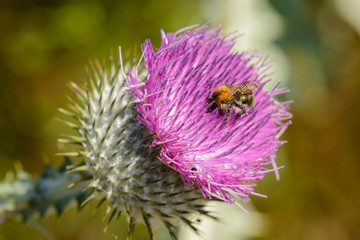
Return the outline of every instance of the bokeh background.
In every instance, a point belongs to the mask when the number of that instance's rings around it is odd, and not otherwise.
[[[280,239],[333,240],[360,239],[360,73],[360,2],[356,0],[167,0],[104,1],[96,0],[28,0],[0,0],[0,178],[4,178],[6,172],[13,170],[15,165],[21,163],[24,169],[35,176],[42,173],[45,162],[57,167],[63,160],[54,153],[59,152],[58,137],[69,130],[55,119],[61,117],[56,108],[68,106],[66,95],[72,95],[66,85],[70,80],[81,84],[86,77],[85,68],[90,59],[107,57],[112,52],[116,57],[119,44],[124,49],[138,47],[146,38],[150,38],[158,47],[160,40],[160,30],[173,31],[192,24],[203,24],[213,19],[212,25],[222,24],[225,32],[236,32],[243,34],[236,46],[236,50],[263,49],[274,59],[274,81],[279,80],[292,91],[280,97],[284,100],[294,99],[291,109],[293,115],[292,124],[281,139],[289,141],[278,151],[278,163],[286,167],[280,171],[281,179],[278,183],[272,174],[268,174],[256,191],[268,195],[267,199],[253,197],[252,203],[244,206],[250,210],[249,216],[238,208],[224,204],[212,206],[222,220],[222,224],[205,220],[202,224],[203,237],[207,239]],[[110,225],[108,232],[102,233],[105,225],[101,220],[105,209],[94,212],[91,206],[79,212],[70,206],[61,217],[50,211],[45,217],[26,224],[14,221],[5,222],[0,227],[0,239],[123,239],[126,231],[125,220]],[[146,227],[138,226],[135,232],[136,239],[147,239]],[[185,228],[179,234],[182,239],[196,239]],[[159,239],[167,239],[166,231],[160,228],[155,232]]]

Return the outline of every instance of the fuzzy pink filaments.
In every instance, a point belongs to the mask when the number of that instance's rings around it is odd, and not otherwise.
[[[160,160],[168,166],[178,171],[186,184],[198,187],[205,197],[210,198],[215,197],[229,203],[234,203],[241,205],[237,201],[237,196],[245,202],[250,200],[249,195],[263,195],[254,193],[255,181],[263,179],[265,173],[273,171],[279,179],[278,168],[275,162],[277,148],[285,142],[278,139],[290,123],[291,114],[287,111],[291,101],[283,102],[277,101],[274,96],[287,92],[287,89],[278,89],[277,85],[271,90],[265,90],[264,86],[271,80],[268,72],[271,67],[265,54],[251,53],[236,53],[231,51],[236,39],[222,34],[220,26],[210,28],[206,25],[200,27],[189,27],[174,33],[166,33],[162,31],[161,48],[154,50],[150,40],[146,40],[142,47],[143,59],[147,72],[145,79],[137,71],[129,73],[130,90],[138,103],[136,107],[139,121],[145,125],[154,136],[152,146],[161,145]],[[215,89],[226,83],[230,85],[242,83],[246,81],[256,82],[259,86],[254,92],[255,105],[244,114],[236,119],[233,113],[226,125],[226,117],[215,111],[207,113],[206,101]]]

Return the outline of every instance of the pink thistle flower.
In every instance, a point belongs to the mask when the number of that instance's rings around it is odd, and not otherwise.
[[[161,145],[160,161],[181,173],[184,182],[192,186],[197,186],[206,198],[215,197],[229,203],[235,203],[241,207],[237,201],[236,195],[245,202],[250,201],[249,194],[263,196],[254,192],[255,181],[263,179],[265,173],[274,171],[279,179],[278,168],[275,162],[277,148],[285,142],[278,139],[291,122],[283,122],[292,116],[287,110],[291,101],[281,103],[272,97],[287,92],[287,89],[277,89],[277,85],[270,91],[265,90],[264,86],[270,81],[268,71],[271,66],[266,57],[257,53],[231,53],[236,38],[228,39],[229,35],[222,35],[220,26],[208,29],[207,25],[188,31],[191,26],[174,33],[166,33],[162,31],[162,39],[160,48],[154,51],[150,40],[146,40],[142,47],[145,66],[148,71],[145,82],[143,76],[136,71],[129,74],[130,90],[138,103],[136,107],[139,113],[138,118],[153,134],[152,146]],[[234,109],[226,125],[226,115],[220,115],[217,110],[207,114],[208,106],[206,102],[214,90],[226,83],[230,85],[242,83],[246,81],[256,82],[259,86],[254,92],[255,105],[237,119]],[[273,165],[269,170],[268,165]]]

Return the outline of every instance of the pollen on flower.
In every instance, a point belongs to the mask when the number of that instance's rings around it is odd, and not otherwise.
[[[270,75],[266,73],[271,66],[266,55],[255,52],[236,53],[231,51],[236,39],[222,34],[220,26],[210,28],[205,25],[191,30],[187,28],[174,33],[166,33],[162,31],[161,47],[154,50],[150,40],[146,40],[142,46],[143,56],[143,61],[148,72],[145,81],[139,78],[137,72],[130,72],[128,79],[131,91],[136,99],[139,121],[148,127],[154,138],[151,146],[161,145],[160,160],[170,167],[181,173],[184,182],[192,186],[198,186],[205,197],[210,198],[214,197],[229,203],[237,202],[236,195],[245,202],[249,201],[249,194],[263,196],[254,192],[255,181],[263,179],[264,174],[271,171],[275,172],[278,178],[278,168],[275,162],[277,148],[284,143],[278,139],[290,123],[291,114],[287,110],[290,102],[279,102],[273,97],[288,90],[276,88],[268,91],[263,87],[271,80]],[[235,114],[229,114],[228,124],[225,116],[218,111],[207,111],[209,106],[205,103],[214,90],[225,84],[234,85],[243,83],[251,80],[256,87],[252,93],[255,104],[239,117],[233,108],[228,110]]]

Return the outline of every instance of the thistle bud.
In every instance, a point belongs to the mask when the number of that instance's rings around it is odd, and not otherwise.
[[[161,146],[150,146],[153,138],[148,128],[138,121],[134,100],[131,94],[124,92],[126,85],[126,80],[123,75],[120,66],[110,60],[110,67],[102,66],[97,62],[89,72],[88,89],[83,89],[72,82],[71,87],[77,96],[77,100],[72,102],[73,112],[60,110],[77,120],[67,124],[77,130],[79,136],[72,136],[60,141],[81,144],[81,150],[64,154],[72,156],[78,155],[83,157],[85,163],[76,167],[73,171],[86,169],[92,179],[89,187],[92,192],[86,202],[94,198],[100,198],[108,203],[107,213],[109,222],[123,213],[127,215],[128,229],[128,238],[133,234],[135,223],[142,222],[147,226],[151,239],[153,235],[152,229],[156,221],[160,221],[168,230],[171,236],[175,238],[176,221],[180,220],[195,230],[194,224],[189,217],[192,213],[211,216],[204,210],[205,200],[200,191],[183,184],[181,176],[178,172],[168,167],[159,160]]]

